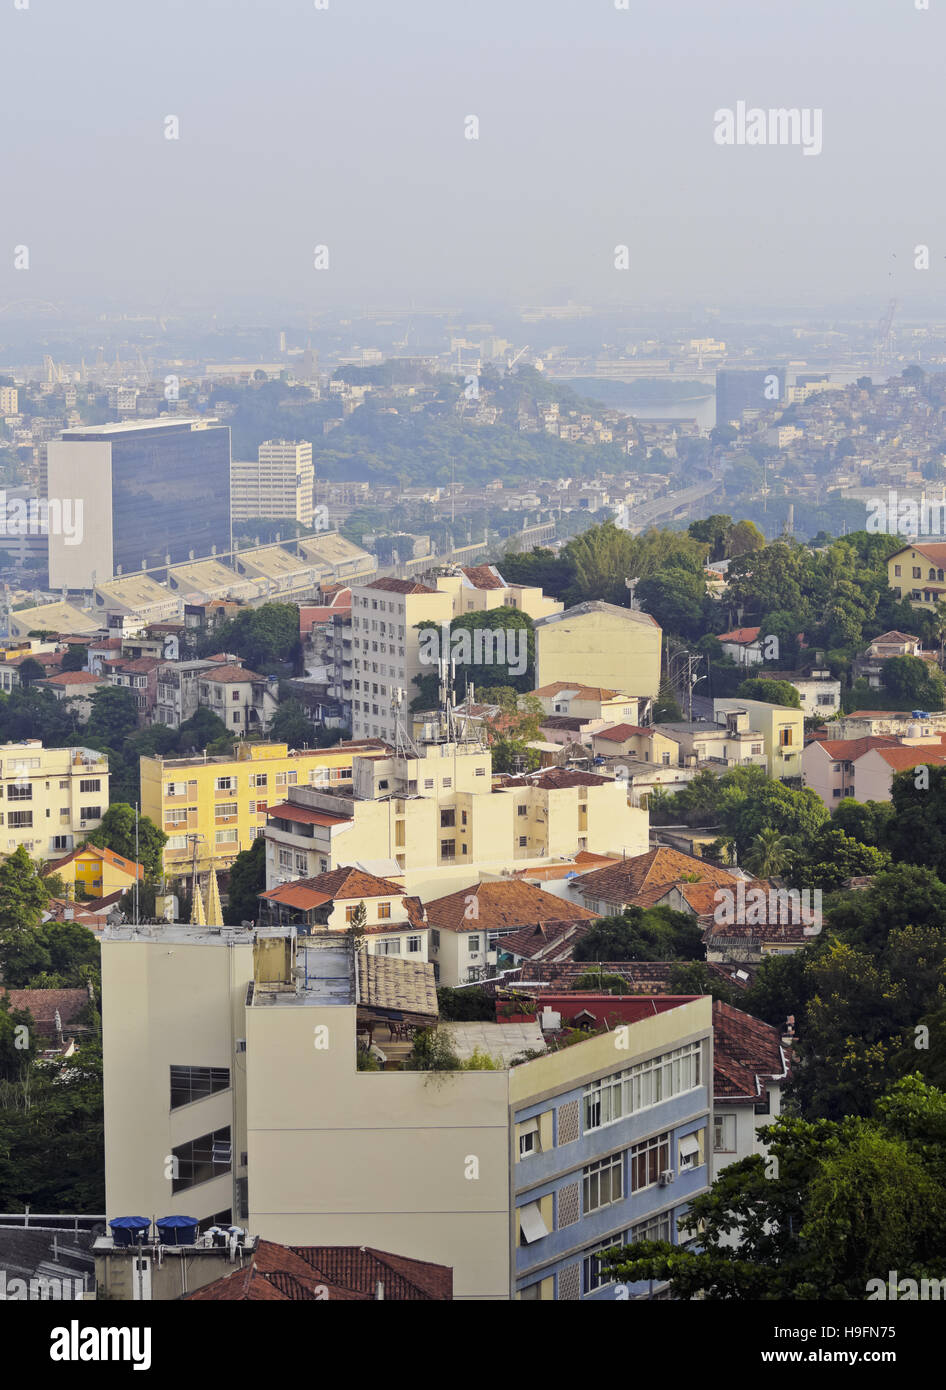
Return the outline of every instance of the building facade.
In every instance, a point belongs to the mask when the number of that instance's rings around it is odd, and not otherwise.
[[[109,771],[107,758],[97,751],[83,748],[45,749],[38,739],[0,745],[0,843],[9,854],[22,846],[34,858],[54,858],[70,851],[99,825],[109,804]]]

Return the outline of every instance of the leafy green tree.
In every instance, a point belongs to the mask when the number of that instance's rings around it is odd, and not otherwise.
[[[254,609],[246,608],[215,632],[203,639],[204,655],[217,651],[235,652],[241,656],[251,669],[266,675],[272,666],[300,667],[302,652],[299,624],[299,611],[296,604],[271,602]]]
[[[825,824],[819,828],[804,850],[793,856],[789,877],[794,886],[821,890],[826,893],[839,890],[847,879],[875,874],[890,865],[890,855],[875,847],[862,844],[832,825]]]
[[[22,685],[27,686],[36,681],[46,679],[46,670],[39,661],[32,657],[28,657],[19,665],[18,672],[19,680]]]
[[[182,723],[178,731],[178,751],[184,754],[191,752],[202,752],[212,744],[231,737],[225,723],[206,706],[200,706],[190,718]]]
[[[883,665],[883,685],[895,698],[912,701],[918,709],[941,709],[946,699],[946,682],[941,671],[927,662],[913,656],[890,657]]]
[[[737,697],[743,699],[761,701],[775,705],[796,708],[801,708],[800,696],[797,689],[790,682],[760,677],[745,679],[738,688]]]
[[[652,715],[654,724],[681,722],[684,717],[669,680],[664,679],[661,683],[657,699],[654,702]]]
[[[705,621],[706,581],[702,573],[670,566],[661,574],[642,579],[638,583],[635,595],[641,606],[664,630],[686,638],[694,638],[701,634]]]
[[[588,930],[575,945],[572,958],[577,961],[684,960],[703,959],[705,952],[702,942],[702,930],[693,916],[661,906],[645,910],[632,905],[619,915],[604,917],[591,923]]]
[[[110,849],[117,854],[134,861],[136,857],[135,834],[135,809],[126,803],[113,802],[107,809],[100,825],[87,836],[87,843]],[[146,816],[138,816],[138,861],[144,867],[146,878],[155,879],[160,875],[163,848],[167,841],[167,835]]]
[[[62,671],[80,671],[85,669],[88,658],[88,648],[80,645],[71,645],[62,657],[61,666]]]
[[[721,806],[721,819],[724,828],[736,838],[740,856],[744,855],[763,829],[773,828],[782,835],[809,840],[820,825],[829,819],[829,813],[818,795],[809,789],[797,790],[763,777],[758,780],[745,779],[742,785],[729,774],[720,779],[724,796]],[[762,769],[733,769],[734,772],[762,771]]]
[[[86,726],[86,733],[90,738],[100,740],[110,747],[118,746],[137,729],[138,713],[133,692],[129,687],[105,686],[95,690],[91,698],[91,713]]]
[[[942,879],[946,881],[946,767],[929,766],[922,769],[926,776],[917,776],[918,769],[909,770],[894,777],[891,792],[894,813],[888,828],[887,847],[895,859],[929,867]]]
[[[665,1242],[640,1241],[615,1253],[607,1262],[614,1277],[632,1282],[648,1279],[669,1280],[672,1297],[680,1299],[775,1301],[864,1300],[872,1280],[895,1268],[901,1278],[939,1277],[946,1268],[942,1253],[946,1211],[946,1192],[941,1179],[941,1161],[931,1154],[940,1147],[928,1141],[943,1134],[942,1093],[905,1080],[891,1094],[891,1107],[872,1123],[852,1118],[810,1121],[784,1115],[761,1132],[775,1163],[770,1171],[763,1156],[755,1155],[726,1166],[708,1193],[694,1198],[680,1225],[691,1236],[699,1232],[699,1244],[683,1249]],[[730,1243],[733,1231],[740,1233],[737,1248]],[[909,1134],[897,1132],[906,1123]]]
[[[20,1078],[24,1070],[28,1068],[38,1049],[38,1035],[32,1016],[28,1011],[12,1009],[8,996],[0,994],[0,1083],[14,1081]]]
[[[317,732],[315,724],[308,718],[300,701],[292,697],[280,703],[272,719],[267,735],[273,740],[286,743],[292,748],[313,747],[317,745]]]
[[[780,875],[790,862],[792,855],[792,840],[787,836],[782,834],[773,826],[762,829],[756,837],[744,859],[743,866],[758,877],[766,879],[774,875]]]
[[[742,520],[732,526],[726,538],[726,557],[736,558],[759,551],[765,546],[765,537],[755,524],[748,520]]]
[[[256,921],[260,914],[259,894],[266,890],[265,840],[261,836],[253,840],[251,847],[238,853],[231,866],[229,878],[228,901],[225,910],[225,920],[228,925],[238,925],[243,921]]]
[[[885,845],[894,811],[892,802],[858,802],[851,798],[843,798],[835,809],[832,819],[833,826],[861,843],[881,848]]]
[[[892,932],[909,927],[932,927],[939,929],[946,918],[946,886],[931,869],[906,863],[896,863],[878,872],[868,889],[847,894],[831,908],[829,916],[831,929],[836,935],[856,948],[877,956],[883,951]]]
[[[733,524],[732,517],[727,514],[714,514],[709,517],[689,523],[688,534],[694,539],[709,546],[708,558],[710,562],[727,558],[727,543]]]

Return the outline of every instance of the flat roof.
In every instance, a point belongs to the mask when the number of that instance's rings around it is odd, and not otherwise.
[[[220,423],[216,417],[187,417],[174,415],[157,417],[146,420],[138,419],[112,422],[94,426],[88,425],[64,429],[61,433],[61,440],[81,440],[87,438],[101,438],[116,434],[144,433],[155,430],[191,429],[195,426]]]

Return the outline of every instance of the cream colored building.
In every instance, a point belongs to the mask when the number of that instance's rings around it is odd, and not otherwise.
[[[5,416],[12,416],[18,414],[18,387],[0,386],[0,415]]]
[[[345,865],[356,865],[383,875],[404,875],[407,891],[426,897],[450,892],[479,871],[495,872],[573,855],[583,850],[630,855],[643,853],[648,845],[649,817],[646,809],[629,805],[625,784],[612,778],[554,767],[492,787],[490,754],[475,745],[432,743],[403,754],[367,753],[352,758],[352,795],[327,795],[313,787],[296,786],[278,809],[270,808],[266,829],[267,889]]]
[[[594,600],[541,619],[535,624],[536,664],[536,683],[540,688],[559,681],[575,682],[578,676],[582,682],[642,698],[656,698],[660,682],[662,630],[650,616],[642,612]]]
[[[804,711],[760,701],[733,698],[716,698],[714,702],[714,717],[720,725],[733,726],[735,732],[743,733],[734,717],[744,711],[748,716],[748,730],[761,736],[769,776],[781,780],[801,777],[804,746]]]
[[[308,528],[312,526],[314,473],[311,441],[270,440],[259,444],[257,461],[231,461],[231,513],[233,522],[260,518],[293,520]]]
[[[0,745],[0,845],[6,854],[23,846],[33,859],[54,858],[72,850],[100,823],[109,803],[109,770],[107,757],[97,751],[83,748],[44,748],[38,739]]]
[[[352,727],[354,738],[374,737],[394,742],[397,731],[394,701],[402,701],[401,725],[409,727],[407,708],[418,692],[414,678],[432,669],[420,660],[420,636],[415,627],[424,620],[447,625],[453,616],[452,595],[412,580],[384,578],[365,584],[352,584],[351,628],[352,664]]]
[[[438,576],[436,580],[436,590],[451,594],[453,605],[452,617],[459,617],[470,612],[487,611],[502,607],[508,607],[521,611],[534,620],[564,611],[564,604],[545,595],[540,587],[509,584],[495,565],[483,565],[459,567],[451,574]]]
[[[566,681],[556,681],[546,686],[542,686],[529,693],[539,701],[546,714],[552,716],[559,715],[591,720],[603,720],[615,724],[626,722],[637,724],[642,707],[646,702],[635,697],[623,695],[613,690]]]
[[[228,868],[239,851],[249,849],[265,827],[269,808],[281,804],[290,788],[302,785],[328,789],[351,787],[352,754],[366,747],[341,744],[329,749],[291,752],[285,743],[240,743],[234,757],[140,758],[141,810],[170,837],[163,851],[163,871],[172,878],[191,873],[196,835],[198,872]]]
[[[621,1290],[602,1281],[594,1251],[659,1229],[675,1241],[677,1218],[709,1182],[712,1057],[711,1002],[708,997],[656,1010],[644,1000],[637,1022],[517,1066],[434,1074],[402,1070],[362,1071],[356,1066],[356,1042],[393,1017],[437,1022],[432,967],[352,953],[349,944],[284,931],[128,926],[107,930],[102,947],[106,1216],[186,1214],[203,1223],[236,1221],[254,1235],[289,1245],[365,1245],[451,1266],[456,1298],[480,1300],[647,1297],[648,1285]]]

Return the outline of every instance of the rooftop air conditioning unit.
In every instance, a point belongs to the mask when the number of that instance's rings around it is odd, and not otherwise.
[[[658,1186],[666,1186],[670,1184],[674,1181],[674,1174],[672,1170],[664,1170],[659,1174],[658,1181]]]

